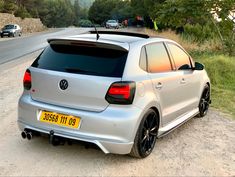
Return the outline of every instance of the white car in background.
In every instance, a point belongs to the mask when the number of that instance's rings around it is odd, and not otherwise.
[[[106,28],[109,28],[107,29],[111,28],[118,29],[119,28],[119,24],[118,21],[114,20],[108,20],[106,23]]]

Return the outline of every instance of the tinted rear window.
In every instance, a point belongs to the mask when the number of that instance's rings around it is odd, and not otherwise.
[[[123,72],[127,57],[128,51],[123,51],[117,50],[104,48],[90,47],[79,46],[65,45],[51,45],[45,49],[43,53],[36,59],[32,65],[34,67],[50,70],[64,72],[90,75],[110,77],[122,77]]]

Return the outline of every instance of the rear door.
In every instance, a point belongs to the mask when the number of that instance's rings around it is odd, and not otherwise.
[[[98,44],[67,43],[65,44],[58,42],[46,48],[42,54],[37,58],[30,69],[32,77],[32,91],[31,93],[32,99],[42,102],[55,105],[72,108],[83,110],[101,112],[108,106],[108,102],[105,100],[105,96],[110,86],[113,82],[120,81],[122,76],[127,57],[128,51],[117,46],[112,45],[112,46],[107,45],[103,46]]]
[[[169,123],[179,116],[181,115],[181,111],[178,106],[180,105],[179,101],[181,98],[181,91],[180,84],[176,78],[178,77],[174,71],[173,70],[173,64],[172,64],[168,53],[164,44],[162,43],[153,43],[155,44],[150,44],[146,46],[147,57],[148,61],[148,71],[151,78],[152,79],[153,87],[156,97],[160,104],[161,108],[162,116],[162,120],[163,126]]]

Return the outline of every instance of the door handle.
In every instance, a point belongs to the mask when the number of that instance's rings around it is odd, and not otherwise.
[[[185,78],[181,78],[183,79],[179,82],[182,84],[185,84],[186,82]]]
[[[158,82],[155,86],[156,89],[161,89],[163,86],[161,82]]]

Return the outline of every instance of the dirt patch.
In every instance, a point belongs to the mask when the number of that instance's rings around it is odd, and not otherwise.
[[[69,147],[68,145],[56,147],[49,146],[47,138],[36,138],[31,141],[22,140],[16,123],[17,117],[17,101],[22,92],[22,80],[25,69],[30,65],[37,54],[36,53],[17,61],[5,64],[0,66],[0,117],[1,121],[0,132],[0,175],[5,176],[9,176],[13,175],[20,176],[94,176],[235,176],[235,122],[225,115],[211,108],[208,115],[204,119],[194,118],[168,135],[158,140],[155,148],[152,154],[146,159],[135,159],[128,156],[112,155],[105,155],[102,151],[94,149],[85,149],[80,143]]]

